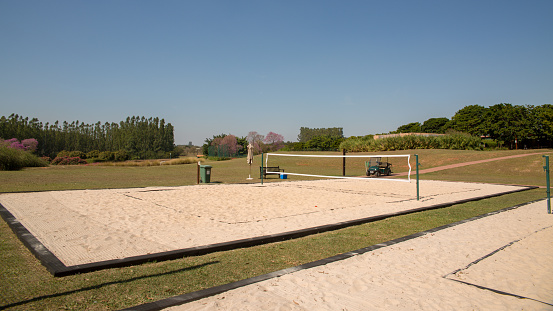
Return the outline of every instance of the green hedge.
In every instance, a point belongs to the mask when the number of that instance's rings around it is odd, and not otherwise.
[[[29,152],[24,150],[16,149],[5,146],[0,146],[0,170],[19,170],[25,167],[43,167],[48,166],[48,163]]]
[[[364,152],[387,151],[401,150],[420,149],[445,149],[468,150],[482,150],[484,146],[481,138],[460,133],[441,136],[420,136],[412,135],[400,137],[392,137],[375,140],[371,137],[350,137],[340,144],[340,149],[344,149],[349,152]]]

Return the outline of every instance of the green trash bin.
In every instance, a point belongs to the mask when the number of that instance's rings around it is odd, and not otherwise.
[[[201,182],[204,183],[210,183],[211,170],[212,166],[208,165],[200,165],[200,174]]]

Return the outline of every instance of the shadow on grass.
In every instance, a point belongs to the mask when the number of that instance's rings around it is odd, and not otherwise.
[[[85,292],[91,290],[99,289],[106,286],[117,284],[121,284],[128,283],[139,280],[144,279],[162,276],[174,274],[197,269],[205,267],[214,264],[220,263],[218,260],[194,266],[180,269],[168,272],[142,276],[130,278],[130,279],[118,281],[114,281],[96,285],[73,290],[64,292],[41,296],[22,301],[9,304],[5,305],[0,305],[0,310],[6,309],[12,307],[20,306],[29,303],[43,300],[53,298],[69,295],[81,292]]]

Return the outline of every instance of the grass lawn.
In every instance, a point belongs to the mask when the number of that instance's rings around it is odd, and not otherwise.
[[[114,310],[215,286],[301,264],[386,241],[492,211],[545,197],[545,189],[538,189],[489,199],[457,205],[442,209],[413,214],[288,241],[176,260],[102,271],[59,278],[52,277],[21,243],[4,222],[0,221],[0,309],[15,310],[76,310]],[[14,172],[0,172],[0,192],[10,192],[79,189],[191,185],[196,183],[196,164],[188,165],[149,167],[128,167],[96,166],[35,168]],[[544,185],[543,159],[540,154],[511,160],[503,160],[421,175],[421,178],[460,181],[534,185]],[[551,150],[504,151],[489,151],[417,150],[423,168],[538,151],[552,154]],[[213,167],[212,181],[228,183],[245,183],[250,171],[243,158],[227,161],[205,161]],[[321,161],[288,158],[281,164],[287,170],[300,169],[310,165],[319,165]],[[347,174],[355,175],[358,169],[362,169],[362,162],[348,160]],[[252,171],[253,182],[258,182],[260,157],[256,157]],[[341,158],[339,164],[327,162],[328,170],[336,170],[336,164],[341,174]],[[414,151],[400,151],[392,154],[416,153]],[[273,177],[265,182],[279,181]],[[398,171],[405,169],[398,166]]]

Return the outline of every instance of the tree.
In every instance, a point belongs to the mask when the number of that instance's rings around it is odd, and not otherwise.
[[[477,105],[470,105],[463,108],[456,113],[452,118],[451,123],[454,130],[461,132],[468,133],[475,136],[480,136],[488,134],[484,124],[485,117],[487,112],[487,108]]]
[[[341,137],[340,138],[328,135],[323,135],[321,136],[317,136],[308,141],[305,145],[306,148],[309,149],[324,151],[333,151],[339,149],[340,143],[345,139]]]
[[[532,123],[534,130],[534,132],[538,139],[542,139],[550,141],[553,140],[553,105],[549,104],[544,104],[544,105],[536,107],[532,111],[532,115],[531,119],[534,120]]]
[[[172,151],[174,147],[173,126],[169,123],[165,124],[164,119],[139,117],[130,117],[119,123],[104,123],[98,122],[91,125],[77,121],[69,122],[65,121],[60,124],[59,120],[52,124],[43,124],[36,118],[29,119],[12,113],[8,118],[0,117],[0,137],[7,138],[16,138],[21,141],[32,138],[37,140],[39,149],[35,152],[40,156],[54,156],[62,150],[89,152],[93,150],[106,151],[124,150],[135,157],[144,157]]]
[[[233,135],[226,135],[221,141],[220,146],[224,146],[230,155],[236,155],[238,151],[242,146],[237,144],[237,140],[235,136]]]
[[[441,134],[445,133],[446,127],[447,123],[448,125],[449,119],[444,117],[443,117],[441,118],[431,118],[427,120],[423,123],[421,127],[421,131],[424,133],[437,133]]]
[[[404,125],[401,126],[397,128],[396,133],[420,133],[421,131],[421,124],[418,122],[414,122]]]
[[[269,150],[271,151],[275,151],[280,149],[285,146],[284,145],[284,137],[281,135],[273,132],[269,132],[265,137],[263,141],[265,144],[269,146]]]
[[[248,143],[251,143],[253,147],[254,154],[258,154],[262,152],[263,152],[264,142],[263,144],[264,136],[259,134],[255,131],[250,131],[246,139],[247,139]]]
[[[516,145],[519,141],[532,135],[533,134],[529,111],[529,107],[521,106],[514,106],[510,104],[501,103],[493,106],[490,106],[485,116],[485,127],[489,132],[490,136],[495,139],[503,141],[511,144],[511,148],[513,147],[512,142]]]
[[[314,128],[300,127],[300,133],[298,136],[298,141],[304,143],[310,140],[315,137],[320,136],[326,136],[338,138],[343,138],[343,128],[338,127],[330,128]]]

